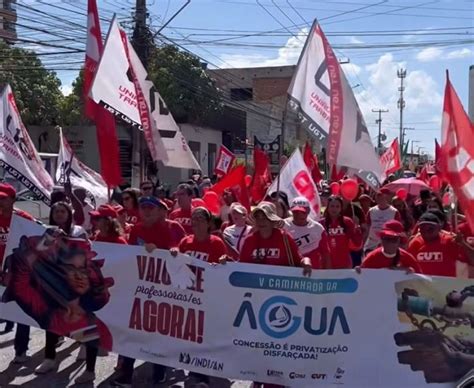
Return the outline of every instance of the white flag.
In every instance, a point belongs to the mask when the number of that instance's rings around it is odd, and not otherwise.
[[[296,112],[301,123],[320,143],[327,151],[327,158],[330,165],[335,165],[364,171],[364,174],[370,175],[379,181],[382,173],[380,163],[361,112],[351,88],[333,51],[319,25],[315,22],[309,34],[288,91],[290,108]]]
[[[42,201],[49,205],[50,201],[50,195],[53,189],[54,183],[52,177],[48,174],[22,121],[16,105],[14,96],[10,85],[6,85],[1,94],[0,121],[1,125],[0,132],[0,166],[7,173],[15,178],[27,188],[37,195]]]
[[[113,20],[91,90],[91,98],[121,119],[134,127],[144,131],[145,138],[152,157],[155,161],[161,160],[165,166],[190,169],[201,169],[180,129],[174,120],[165,103],[151,81],[148,79],[148,75],[128,39],[115,20]]]
[[[60,135],[60,146],[57,163],[56,178],[59,184],[64,184],[69,177],[71,184],[74,188],[81,188],[85,189],[94,207],[97,207],[108,202],[108,193],[107,186],[101,175],[87,166],[77,159],[71,147],[63,135],[61,130]]]
[[[319,194],[317,188],[305,163],[302,155],[299,149],[297,148],[280,171],[279,180],[279,190],[284,192],[288,195],[288,199],[290,203],[294,198],[303,196],[311,203],[311,218],[319,221],[321,206]],[[273,182],[267,192],[267,196],[276,191],[278,187],[278,178],[273,181]]]

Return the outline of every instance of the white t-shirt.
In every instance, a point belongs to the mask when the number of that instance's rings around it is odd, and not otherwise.
[[[379,234],[382,229],[383,225],[388,221],[395,219],[397,213],[397,209],[391,206],[383,210],[378,207],[379,206],[374,206],[369,210],[368,215],[368,221],[370,224],[369,234],[364,246],[364,250],[372,250],[378,247],[381,242]]]
[[[223,236],[224,240],[232,247],[237,251],[240,252],[241,249],[246,238],[252,230],[251,226],[247,225],[243,227],[239,227],[235,225],[232,225],[224,229]]]
[[[294,224],[292,218],[286,218],[285,221],[284,230],[288,232],[292,236],[296,243],[298,247],[301,254],[305,255],[318,249],[320,242],[325,231],[324,227],[320,223],[308,218],[308,224],[305,226],[298,226]]]

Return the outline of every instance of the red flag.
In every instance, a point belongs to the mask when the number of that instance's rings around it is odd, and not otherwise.
[[[474,230],[474,142],[472,141],[474,137],[474,127],[465,111],[459,98],[450,82],[448,71],[444,98],[442,131],[442,140],[440,150],[440,163],[443,177],[452,187],[461,207],[472,230]]]
[[[115,120],[112,114],[96,103],[89,97],[89,93],[100,58],[103,50],[103,46],[96,0],[88,0],[88,30],[84,74],[84,83],[83,87],[85,110],[86,116],[93,120],[96,124],[97,139],[99,151],[102,177],[109,187],[117,187],[122,181],[119,159],[119,147],[115,124]]]
[[[343,167],[338,171],[337,172],[337,167],[334,165],[333,164],[331,171],[331,175],[330,179],[332,182],[336,182],[342,179],[347,171],[347,169]]]
[[[382,154],[380,158],[380,162],[382,167],[382,171],[385,176],[386,177],[393,173],[397,171],[401,168],[401,160],[399,143],[397,138],[395,138],[388,149]]]
[[[317,155],[313,154],[309,142],[306,142],[305,146],[304,147],[303,158],[306,165],[310,171],[313,179],[315,183],[319,183],[323,178],[320,171],[318,162]]]
[[[271,183],[271,173],[269,167],[269,159],[267,154],[259,148],[257,146],[254,150],[254,173],[250,189],[250,195],[252,199],[253,203],[257,203],[261,201],[264,197],[266,193],[268,187]]]
[[[428,171],[427,164],[424,164],[419,174],[418,179],[426,183],[429,183],[429,176]]]
[[[441,166],[441,160],[440,162],[441,154],[441,148],[436,138],[435,140],[435,170],[437,175],[442,179],[443,177]]]
[[[217,183],[209,189],[213,191],[217,194],[221,196],[225,190],[229,190],[233,191],[235,195],[239,202],[249,210],[250,210],[250,201],[247,188],[245,182],[246,170],[245,166],[241,165],[236,167],[232,170]]]

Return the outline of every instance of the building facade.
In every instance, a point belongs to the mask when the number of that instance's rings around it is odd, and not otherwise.
[[[16,25],[17,17],[16,10],[15,6],[16,0],[0,0],[0,41],[3,41],[9,44],[15,43],[17,38],[16,29]]]
[[[224,116],[226,120],[223,138],[224,145],[242,157],[250,158],[256,138],[263,143],[273,143],[282,132],[282,121],[284,125],[284,135],[285,151],[292,151],[292,147],[305,142],[307,138],[306,134],[299,125],[295,115],[290,111],[285,111],[287,100],[287,92],[296,66],[277,66],[275,67],[239,68],[235,69],[211,69],[209,73],[223,93],[225,108]],[[273,166],[274,171],[279,167]]]

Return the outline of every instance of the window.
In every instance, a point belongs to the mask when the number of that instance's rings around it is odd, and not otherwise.
[[[230,94],[231,100],[236,101],[249,101],[253,99],[253,89],[251,88],[232,88],[234,89],[230,89]]]
[[[217,148],[216,144],[210,143],[208,145],[208,176],[212,176],[214,172],[214,168],[216,163],[216,158]]]
[[[201,164],[200,150],[201,146],[200,142],[190,141],[189,140],[188,144],[191,151],[199,164]]]

